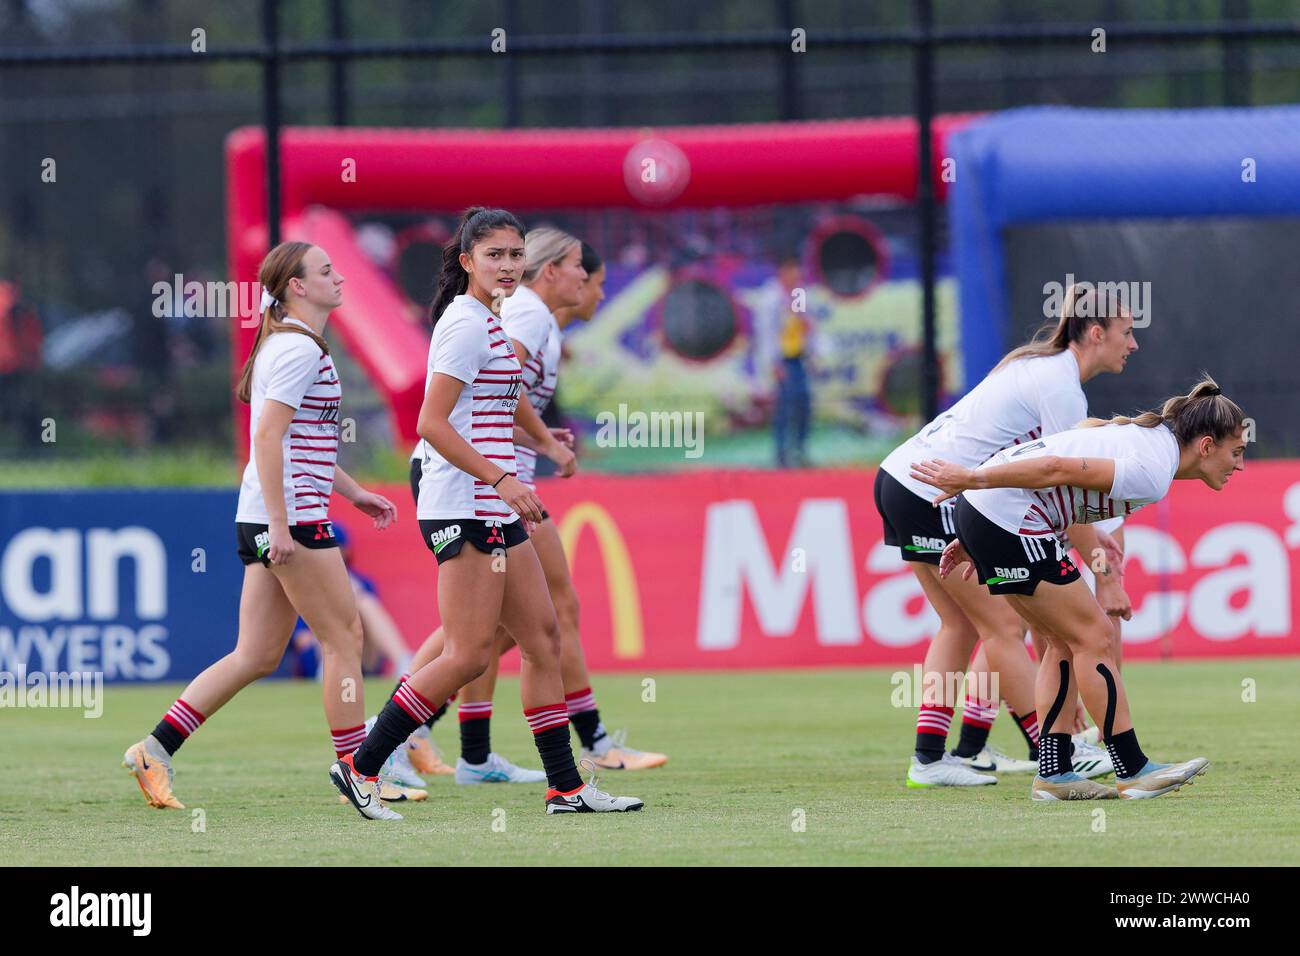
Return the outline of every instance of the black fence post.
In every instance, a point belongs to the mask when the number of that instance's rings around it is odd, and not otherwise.
[[[347,126],[349,121],[348,72],[348,59],[342,56],[334,56],[331,61],[331,109],[333,125],[340,127]],[[330,18],[330,36],[335,41],[341,43],[347,39],[348,27],[344,0],[330,0],[329,10]]]
[[[920,232],[920,247],[919,252],[922,294],[922,336],[921,405],[924,421],[932,420],[938,413],[939,375],[936,344],[935,279],[936,206],[933,188],[931,123],[933,114],[933,88],[932,9],[931,0],[917,0],[914,8],[919,35],[914,52],[915,78],[915,112],[918,136],[918,180],[917,203]]]
[[[268,244],[271,249],[280,243],[281,237],[280,103],[279,92],[278,0],[262,0],[264,42],[266,46],[263,62],[263,119],[265,134],[265,156],[267,183],[267,210]]]

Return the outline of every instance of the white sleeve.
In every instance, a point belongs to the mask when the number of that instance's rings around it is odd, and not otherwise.
[[[486,325],[471,315],[444,316],[436,330],[431,349],[430,366],[433,372],[446,374],[470,385],[486,363],[488,350]]]
[[[501,324],[508,337],[519,342],[527,351],[530,357],[535,356],[543,349],[551,330],[551,315],[543,308],[528,307],[520,310],[511,310],[507,316],[507,309],[502,310]]]
[[[278,354],[272,357],[265,397],[282,403],[295,409],[299,408],[305,394],[317,378],[320,368],[321,351],[311,338],[293,333],[276,333],[280,335],[291,336],[295,341],[290,345],[277,350]]]
[[[1042,437],[1073,429],[1088,416],[1087,401],[1078,382],[1044,381],[1036,379]]]
[[[1136,457],[1115,459],[1115,472],[1110,497],[1117,500],[1127,500],[1158,501],[1166,495],[1172,481],[1172,474],[1161,474],[1163,469],[1156,468]]]

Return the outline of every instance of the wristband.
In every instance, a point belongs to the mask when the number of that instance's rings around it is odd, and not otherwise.
[[[510,474],[503,472],[503,475],[498,478],[496,482],[493,483],[491,487],[495,489],[497,485]]]

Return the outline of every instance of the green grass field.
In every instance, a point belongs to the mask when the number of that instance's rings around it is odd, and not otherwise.
[[[1300,861],[1300,775],[1295,756],[1294,729],[1300,722],[1300,660],[1255,660],[1214,663],[1130,664],[1125,670],[1142,744],[1156,759],[1208,755],[1213,765],[1195,786],[1153,801],[1045,805],[1029,803],[1027,775],[1004,776],[998,785],[973,791],[914,791],[902,786],[915,712],[890,707],[890,669],[658,676],[655,703],[641,702],[641,676],[600,677],[594,682],[607,726],[631,729],[630,744],[668,751],[671,763],[657,771],[603,774],[602,787],[646,799],[642,814],[565,817],[544,816],[540,786],[457,787],[447,777],[432,779],[427,803],[398,805],[407,819],[398,825],[367,822],[341,804],[325,776],[331,757],[315,684],[272,682],[250,688],[205,726],[178,754],[175,788],[187,811],[151,811],[119,761],[125,747],[149,731],[180,689],[177,685],[108,689],[102,718],[86,720],[79,711],[13,709],[2,714],[6,773],[0,779],[0,855],[7,866],[66,865],[700,864],[1056,865],[1295,864]],[[538,765],[518,707],[517,684],[503,679],[497,701],[493,748],[526,765]],[[1013,753],[1023,752],[1017,731],[1003,714],[992,741]],[[455,717],[438,725],[434,737],[454,761]],[[366,685],[370,700],[380,701],[391,685],[377,680]],[[1245,678],[1256,681],[1257,703],[1241,701]],[[196,832],[196,809],[202,809],[206,832]],[[807,823],[803,833],[793,828],[800,809]]]

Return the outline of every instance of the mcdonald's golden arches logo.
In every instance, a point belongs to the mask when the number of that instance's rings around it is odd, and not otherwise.
[[[604,508],[593,502],[581,502],[568,510],[558,524],[558,531],[572,573],[576,556],[577,545],[583,530],[590,525],[600,547],[608,589],[615,658],[636,659],[644,657],[643,619],[639,591],[629,552],[617,524]]]

